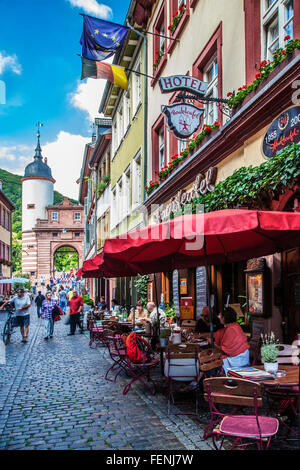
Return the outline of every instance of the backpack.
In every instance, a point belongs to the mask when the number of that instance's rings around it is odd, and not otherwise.
[[[148,347],[148,343],[142,338],[138,336],[137,336],[135,332],[131,332],[128,336],[126,340],[126,346],[127,354],[132,363],[140,364],[144,364],[148,359],[146,353],[146,348]]]

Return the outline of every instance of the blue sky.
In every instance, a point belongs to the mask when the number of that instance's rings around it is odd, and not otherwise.
[[[53,175],[57,182],[56,189],[72,197],[78,197],[78,188],[75,181],[79,174],[84,147],[91,134],[91,118],[96,117],[99,103],[106,81],[89,79],[80,82],[81,64],[78,54],[82,51],[79,42],[82,30],[82,18],[78,13],[83,12],[91,15],[123,24],[130,1],[108,0],[104,2],[93,0],[30,0],[26,2],[22,0],[0,0],[0,80],[4,81],[6,86],[6,104],[0,104],[0,167],[21,175],[26,164],[33,158],[36,141],[36,123],[40,121],[45,124],[41,131],[41,143],[44,156],[48,156],[48,162],[52,169]],[[66,182],[65,169],[71,175]]]

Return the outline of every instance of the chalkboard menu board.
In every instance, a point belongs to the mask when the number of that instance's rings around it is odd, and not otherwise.
[[[207,281],[206,270],[204,266],[201,266],[196,268],[196,315],[197,319],[200,318],[203,307],[207,305]]]
[[[178,270],[174,270],[173,273],[172,285],[173,289],[173,300],[174,304],[175,314],[177,318],[180,318],[180,305],[179,286],[179,275]]]
[[[267,158],[271,158],[282,150],[287,146],[300,141],[300,106],[294,106],[285,111],[273,121],[271,125],[268,129],[265,135],[263,143],[263,153]]]

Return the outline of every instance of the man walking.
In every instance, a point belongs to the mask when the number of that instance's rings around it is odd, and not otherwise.
[[[69,302],[70,310],[70,333],[67,334],[70,335],[74,335],[76,330],[76,325],[78,325],[81,331],[79,332],[83,333],[82,325],[80,321],[80,312],[82,311],[83,307],[83,300],[81,296],[80,297],[75,289],[73,293],[72,297]]]
[[[45,296],[40,292],[42,291],[38,291],[38,294],[35,299],[35,302],[37,310],[37,315],[39,319],[41,317],[41,313],[40,313],[43,301],[45,300]]]
[[[31,303],[30,297],[25,292],[23,288],[19,288],[16,295],[10,300],[4,302],[0,309],[1,310],[8,303],[13,304],[16,310],[16,326],[19,326],[22,336],[22,342],[27,342],[28,332],[29,334],[30,315],[29,310]]]

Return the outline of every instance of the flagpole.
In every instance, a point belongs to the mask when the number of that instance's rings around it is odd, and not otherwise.
[[[180,42],[179,39],[178,39],[171,37],[148,31],[144,29],[141,30],[141,31],[146,34],[150,34],[156,36],[161,37],[172,40],[178,42]],[[127,20],[127,26],[132,30],[137,33],[141,33],[130,25]]]

